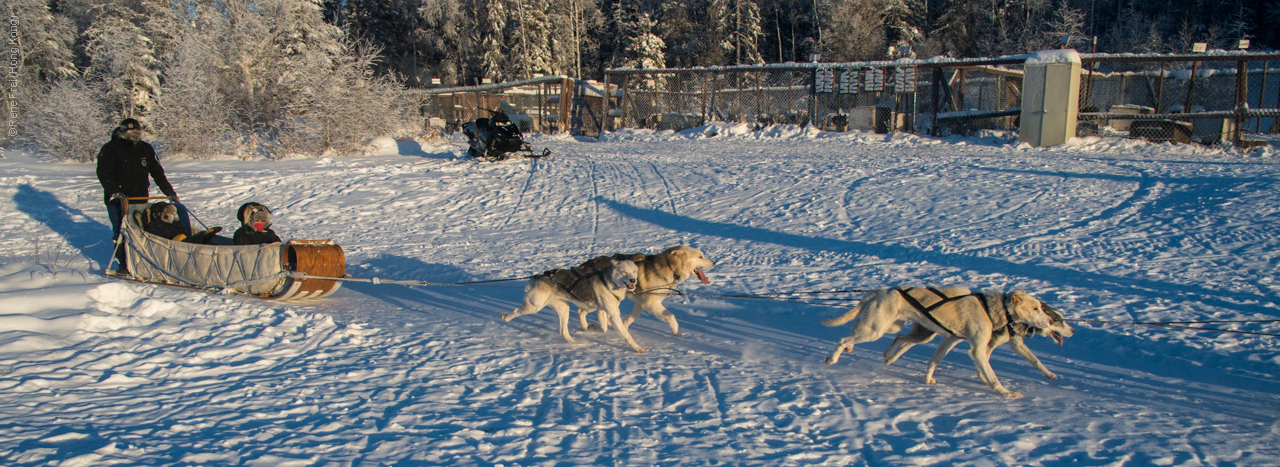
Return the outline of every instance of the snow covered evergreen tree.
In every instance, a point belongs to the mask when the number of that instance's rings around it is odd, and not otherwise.
[[[85,32],[87,43],[85,48],[91,62],[85,73],[91,79],[102,82],[108,100],[112,105],[112,112],[119,117],[135,117],[145,121],[145,114],[152,106],[160,85],[160,73],[158,55],[161,44],[158,37],[148,31],[149,18],[145,14],[117,4],[103,4],[97,17]]]
[[[508,11],[510,12],[506,36],[510,45],[505,68],[513,79],[522,80],[531,78],[533,73],[551,73],[556,67],[549,41],[551,34],[548,11],[548,2],[544,0],[508,0],[510,3]]]
[[[759,45],[759,40],[762,34],[761,27],[760,9],[752,0],[731,0],[728,19],[729,31],[727,41],[732,50],[732,55],[728,63],[736,65],[747,64],[764,64]]]
[[[285,106],[293,100],[311,74],[332,66],[332,57],[342,53],[342,31],[333,25],[324,22],[319,3],[309,0],[258,0],[251,4],[244,0],[230,0],[215,4],[201,5],[197,8],[209,10],[200,26],[211,29],[211,36],[218,38],[212,43],[218,90],[238,113],[236,128],[248,131],[270,128],[283,114]]]
[[[73,48],[76,36],[74,24],[70,19],[49,10],[49,4],[43,0],[6,0],[3,11],[9,15],[11,27],[16,28],[17,36],[11,36],[10,58],[20,64],[15,73],[8,76],[17,82],[6,85],[6,97],[3,109],[6,115],[24,115],[33,107],[50,85],[57,81],[78,76],[79,72],[75,66]],[[12,127],[0,139],[6,145],[11,145],[30,134],[18,127]],[[16,57],[11,53],[17,51]]]
[[[475,55],[474,75],[476,79],[488,78],[495,82],[502,82],[506,77],[504,67],[506,60],[504,54],[506,43],[504,35],[507,21],[507,10],[505,6],[505,0],[476,0],[476,19],[477,25],[475,41],[476,48]]]
[[[665,61],[667,66],[679,68],[697,66],[697,54],[702,48],[698,26],[692,21],[689,3],[681,0],[666,0],[661,3],[657,18],[657,26],[658,34],[667,46],[665,52]]]
[[[852,1],[832,1],[826,11],[822,32],[822,47],[821,52],[823,61],[851,61],[870,60],[883,58],[887,50],[885,29],[879,5],[875,3]]]
[[[461,58],[458,53],[462,45],[462,30],[465,19],[460,9],[459,3],[453,0],[422,0],[418,9],[419,27],[414,33],[416,39],[419,44],[418,51],[419,67],[423,68],[430,77],[439,78],[444,83],[456,83],[458,79],[458,65]]]
[[[700,45],[694,62],[699,66],[717,66],[727,64],[727,58],[732,57],[733,45],[730,39],[732,22],[729,0],[703,0],[695,5],[695,20],[699,23],[696,41]]]
[[[46,85],[60,79],[78,76],[79,72],[74,65],[74,53],[73,48],[77,34],[72,20],[49,10],[49,2],[42,0],[6,0],[4,11],[10,18],[10,25],[16,29],[17,36],[8,38],[16,40],[18,60],[21,65],[21,80],[28,83],[42,83]]]
[[[366,41],[382,50],[383,59],[377,67],[380,74],[396,73],[407,77],[411,85],[419,85],[418,39],[416,34],[422,27],[422,19],[419,13],[421,9],[420,0],[343,0],[340,5],[343,9],[339,16],[343,21],[342,27],[351,35]]]
[[[635,0],[621,0],[613,10],[610,19],[611,38],[614,43],[614,48],[607,61],[609,67],[652,68],[665,68],[664,50],[665,46],[661,38],[654,34],[654,22],[647,13],[641,11]]]
[[[887,43],[896,46],[913,46],[919,43],[923,37],[923,32],[925,0],[884,0],[882,19],[884,25]]]

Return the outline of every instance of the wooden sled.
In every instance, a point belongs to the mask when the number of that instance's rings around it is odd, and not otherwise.
[[[130,210],[126,200],[122,200],[125,217],[120,238],[126,251],[126,259],[130,276],[111,275],[117,277],[145,282],[251,295],[269,299],[288,300],[314,299],[330,295],[339,289],[342,281],[310,277],[345,278],[345,256],[341,247],[328,240],[293,240],[286,243],[251,245],[192,244],[175,241],[147,233]],[[144,209],[146,204],[134,204],[134,210]]]

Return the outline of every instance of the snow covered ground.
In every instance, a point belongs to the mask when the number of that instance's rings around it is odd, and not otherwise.
[[[831,367],[822,361],[849,329],[818,324],[847,307],[700,296],[670,298],[682,335],[647,314],[630,328],[648,354],[633,354],[617,334],[572,330],[584,345],[570,346],[559,337],[551,310],[503,324],[498,318],[521,301],[521,283],[425,287],[350,282],[329,300],[287,303],[106,279],[98,274],[110,255],[109,228],[93,166],[54,163],[11,150],[0,163],[0,465],[7,465],[742,465],[1280,465],[1280,337],[1079,322],[1063,348],[1037,337],[1027,343],[1061,379],[1048,380],[1003,346],[992,359],[995,371],[1022,399],[1004,399],[981,384],[962,344],[942,365],[936,386],[921,384],[934,344],[919,346],[889,368],[881,361],[890,337],[859,347]],[[905,284],[949,284],[1026,289],[1075,319],[1123,321],[1277,320],[1280,294],[1280,168],[1271,149],[1242,154],[1213,149],[1094,139],[1052,149],[1033,149],[993,137],[933,139],[907,135],[833,134],[779,126],[759,133],[720,124],[683,133],[632,131],[609,134],[603,141],[537,136],[532,142],[556,153],[548,159],[484,163],[464,158],[461,138],[435,148],[401,141],[398,156],[270,161],[165,161],[170,180],[201,222],[234,229],[234,208],[249,200],[274,207],[277,231],[284,238],[332,239],[345,248],[350,276],[447,282],[517,278],[614,252],[655,252],[674,244],[691,244],[719,262],[708,285],[686,282],[683,291],[705,295],[866,289]],[[1260,333],[1280,333],[1280,322],[1204,325]]]

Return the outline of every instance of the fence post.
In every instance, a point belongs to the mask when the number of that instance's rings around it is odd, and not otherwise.
[[[702,75],[703,89],[710,91],[704,93],[705,98],[703,104],[703,110],[702,114],[703,125],[713,120],[711,116],[714,102],[714,86],[709,78],[711,76],[709,72]]]
[[[1154,113],[1163,113],[1162,109],[1163,103],[1164,78],[1165,72],[1165,61],[1160,61],[1160,70],[1158,78],[1159,82],[1158,83],[1156,104]]]
[[[757,70],[756,75],[756,105],[757,111],[756,115],[753,119],[758,123],[762,113],[762,109],[761,105],[762,101],[761,88],[761,72]]]
[[[620,116],[619,123],[620,127],[627,127],[627,112],[628,90],[627,84],[629,83],[628,75],[622,75],[620,86],[621,88]]]
[[[609,89],[610,87],[610,74],[606,72],[604,76],[603,85],[601,110],[598,139],[600,139],[605,131],[605,125],[606,121],[609,117],[608,115],[609,111],[611,94]]]
[[[933,136],[938,136],[938,127],[937,123],[939,111],[941,103],[940,99],[941,89],[943,81],[943,73],[942,68],[936,66],[933,70],[932,100],[933,110],[933,116],[928,133]]]
[[[809,124],[816,126],[814,123],[817,116],[817,90],[815,85],[817,77],[818,69],[813,68],[809,79],[810,87],[810,91],[808,97],[808,104]]]
[[[675,108],[678,113],[683,115],[685,112],[683,86],[683,78],[681,73],[678,72],[674,74],[675,90]]]
[[[1195,61],[1192,68],[1187,91],[1187,95],[1183,112],[1191,112],[1191,108],[1194,94],[1194,87],[1196,76],[1198,69],[1199,61]]]
[[[1269,60],[1264,61],[1264,66],[1262,70],[1262,77],[1260,91],[1260,98],[1258,108],[1261,109],[1266,108],[1265,103],[1265,98],[1267,83],[1267,76],[1269,65]],[[1261,133],[1261,117],[1257,117],[1257,124],[1255,129],[1255,133]]]
[[[1233,142],[1236,147],[1240,147],[1243,135],[1243,126],[1245,123],[1245,116],[1248,106],[1247,102],[1248,88],[1248,72],[1247,61],[1239,61],[1237,65],[1236,100],[1236,105],[1233,129]]]
[[[559,132],[564,133],[569,132],[570,116],[574,85],[572,78],[563,78],[561,84],[561,95],[559,104],[560,112],[558,120]]]

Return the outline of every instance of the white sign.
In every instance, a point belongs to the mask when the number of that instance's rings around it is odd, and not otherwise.
[[[1238,44],[1237,48],[1242,50],[1247,49],[1250,47],[1250,40],[1244,39],[1243,39],[1238,42]]]
[[[818,68],[815,73],[814,93],[830,93],[834,92],[834,71],[829,68]]]
[[[867,68],[863,73],[863,90],[871,92],[880,92],[885,90],[885,74],[884,69],[878,68]]]
[[[858,73],[856,69],[852,69],[848,70],[844,70],[840,73],[839,84],[839,93],[844,94],[856,94],[858,91]]]
[[[1206,52],[1207,48],[1207,43],[1194,43],[1192,47],[1192,53],[1202,53]]]
[[[896,68],[894,71],[894,90],[898,93],[907,93],[916,92],[916,68],[911,67],[907,68]]]

